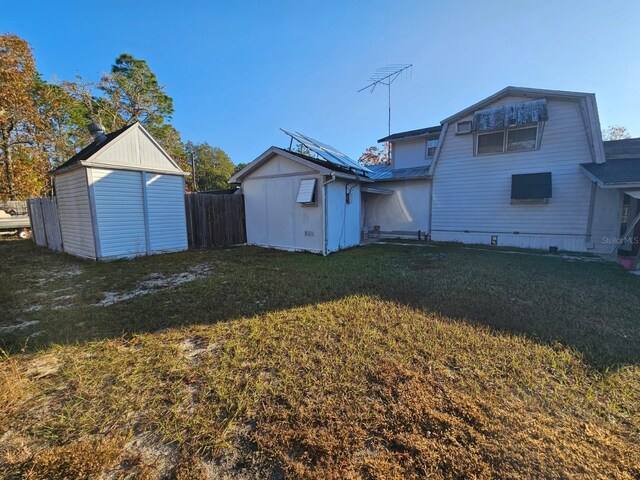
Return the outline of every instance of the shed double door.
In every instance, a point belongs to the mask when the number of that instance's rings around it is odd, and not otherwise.
[[[92,183],[97,223],[97,233],[98,245],[101,258],[110,258],[131,256],[187,249],[186,222],[184,203],[184,184],[181,176],[156,174],[136,171],[93,169],[92,175],[93,179]]]

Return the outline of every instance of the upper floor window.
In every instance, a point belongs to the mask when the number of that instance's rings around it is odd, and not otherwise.
[[[513,129],[507,129],[507,151],[515,151],[535,149],[537,140],[537,126],[532,127]]]
[[[427,140],[426,145],[426,157],[428,158],[432,158],[435,154],[435,152],[437,148],[438,143],[438,139],[430,139],[432,140]]]
[[[470,133],[472,130],[472,122],[470,121],[461,121],[456,124],[456,134]]]
[[[478,133],[476,143],[476,154],[480,155],[486,154],[521,151],[526,150],[533,150],[537,148],[538,144],[538,125],[521,128],[508,128],[503,130],[486,133]]]

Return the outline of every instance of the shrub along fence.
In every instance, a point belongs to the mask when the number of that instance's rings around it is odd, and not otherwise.
[[[53,250],[59,251],[63,251],[62,237],[56,200],[55,198],[32,198],[27,201],[27,205],[33,238],[36,245],[47,247]]]
[[[233,245],[246,243],[244,196],[240,194],[222,193],[218,194],[208,193],[186,193],[185,202],[187,222],[187,231],[189,248],[208,248],[219,246]]]

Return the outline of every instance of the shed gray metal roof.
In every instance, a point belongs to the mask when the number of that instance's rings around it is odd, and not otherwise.
[[[640,158],[640,138],[629,138],[631,139],[626,139],[607,141],[602,142],[604,145],[605,155],[607,159],[622,158]]]
[[[369,167],[371,171],[368,176],[375,182],[392,181],[397,181],[428,178],[430,165],[398,169],[394,169],[386,165],[376,165]]]
[[[596,181],[600,186],[607,187],[623,187],[633,185],[640,184],[640,157],[636,158],[610,159],[603,163],[586,163],[581,165],[589,177]]]
[[[396,133],[380,139],[377,141],[380,142],[390,141],[413,137],[426,136],[430,134],[439,134],[442,129],[441,125],[434,126],[425,128],[402,132]]]

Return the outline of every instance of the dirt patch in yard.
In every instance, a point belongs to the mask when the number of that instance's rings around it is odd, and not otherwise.
[[[25,329],[31,326],[35,325],[40,322],[35,320],[28,321],[30,320],[24,320],[17,324],[1,327],[0,328],[0,335],[14,332],[15,331]]]
[[[168,276],[158,273],[152,273],[146,279],[141,281],[137,288],[124,292],[104,292],[104,298],[92,306],[101,307],[108,306],[142,296],[149,295],[176,288],[183,284],[204,278],[211,274],[211,267],[205,263],[197,266],[190,268],[185,272]]]

